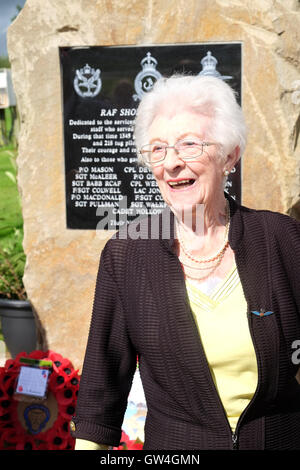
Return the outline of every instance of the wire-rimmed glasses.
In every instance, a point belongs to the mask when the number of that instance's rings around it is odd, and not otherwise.
[[[161,162],[166,158],[167,153],[167,149],[172,148],[176,151],[179,157],[183,160],[188,160],[193,159],[199,157],[203,154],[204,147],[213,145],[217,145],[211,142],[201,141],[194,139],[183,139],[177,141],[173,146],[160,142],[156,142],[149,144],[143,145],[140,150],[140,153],[147,163],[151,165]]]

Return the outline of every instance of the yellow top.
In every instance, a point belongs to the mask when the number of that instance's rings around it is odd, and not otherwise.
[[[186,285],[191,307],[198,329],[202,344],[204,348],[213,379],[228,418],[232,430],[234,430],[240,415],[251,399],[257,386],[257,361],[249,329],[247,317],[247,305],[243,292],[236,266],[234,267],[224,280],[219,280],[215,287],[210,288],[206,293],[191,281],[187,280]]]

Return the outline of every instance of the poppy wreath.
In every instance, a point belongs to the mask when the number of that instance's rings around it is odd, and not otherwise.
[[[18,354],[15,359],[8,359],[3,367],[0,368],[0,450],[73,450],[75,446],[75,440],[71,435],[69,429],[69,423],[75,411],[79,386],[80,378],[78,374],[78,370],[74,370],[72,363],[61,355],[49,350],[48,352],[34,351],[30,354],[22,353]],[[48,383],[47,394],[52,396],[57,412],[51,426],[45,427],[42,422],[41,428],[32,432],[21,422],[20,415],[20,401],[15,398],[15,392],[18,376],[20,372],[20,367],[24,364],[19,360],[25,357],[40,360],[45,360],[52,361]],[[38,412],[42,413],[46,416],[45,421],[49,420],[49,411],[42,401],[40,405],[32,405],[32,409],[36,407]],[[30,403],[28,403],[22,405],[25,410],[24,416],[28,415],[30,408]]]

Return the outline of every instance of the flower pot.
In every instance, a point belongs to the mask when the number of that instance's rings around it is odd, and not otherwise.
[[[23,300],[0,299],[0,313],[1,327],[6,346],[13,359],[21,352],[29,353],[36,349],[37,341],[37,331],[35,319],[31,305],[29,301]]]

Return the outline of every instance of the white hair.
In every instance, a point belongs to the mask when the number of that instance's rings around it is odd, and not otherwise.
[[[137,110],[134,133],[138,156],[138,163],[145,164],[142,156],[139,152],[140,147],[148,143],[148,130],[155,117],[164,109],[168,109],[173,115],[180,111],[188,110],[207,116],[211,119],[211,124],[204,135],[207,140],[211,140],[220,144],[220,152],[222,156],[228,155],[238,146],[240,149],[240,156],[242,155],[246,144],[246,127],[243,113],[236,99],[236,95],[233,89],[220,78],[208,76],[175,75],[169,78],[162,78],[157,81],[151,91],[145,94],[142,98]]]

